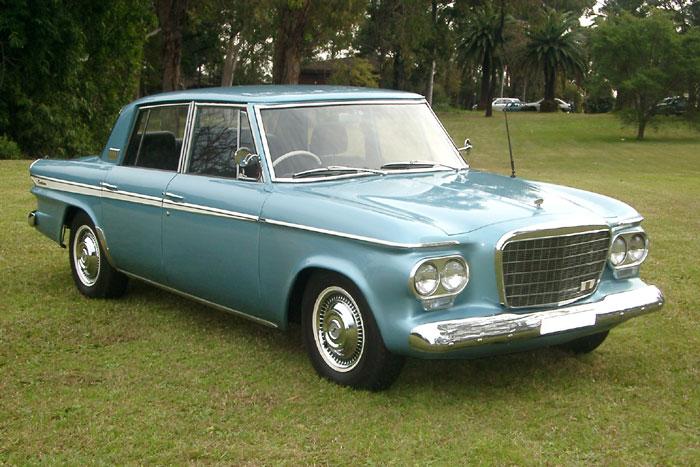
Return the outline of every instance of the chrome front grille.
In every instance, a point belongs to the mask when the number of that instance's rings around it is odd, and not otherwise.
[[[570,302],[593,293],[597,287],[600,276],[607,259],[611,235],[608,228],[553,236],[544,232],[539,236],[532,232],[522,239],[515,237],[506,241],[500,249],[500,267],[502,276],[499,281],[501,286],[501,298],[506,306],[514,308],[561,304]]]

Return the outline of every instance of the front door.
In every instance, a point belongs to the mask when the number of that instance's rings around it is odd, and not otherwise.
[[[165,271],[168,285],[195,296],[254,316],[259,302],[258,265],[259,216],[267,193],[261,180],[246,177],[237,171],[236,151],[243,147],[254,153],[255,149],[246,112],[243,108],[232,106],[198,104],[196,108],[192,140],[182,173],[173,178],[167,188],[168,196],[164,199],[163,238]]]
[[[162,263],[162,200],[167,187],[177,173],[188,112],[189,104],[179,104],[141,108],[121,165],[112,168],[102,183],[103,225],[111,256],[119,269],[159,283],[164,282]]]

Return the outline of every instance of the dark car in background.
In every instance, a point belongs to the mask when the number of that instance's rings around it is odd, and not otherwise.
[[[680,96],[674,96],[665,98],[660,102],[656,106],[655,113],[659,115],[680,115],[685,113],[687,106],[687,102],[684,97]]]

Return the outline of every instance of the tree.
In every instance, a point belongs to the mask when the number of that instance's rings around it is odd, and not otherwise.
[[[328,84],[346,85],[366,87],[374,88],[378,87],[378,77],[374,71],[372,64],[366,59],[358,57],[339,61],[334,64],[333,71],[328,80]]]
[[[619,15],[600,22],[592,38],[592,47],[591,51],[596,70],[616,88],[625,92],[627,109],[623,109],[619,114],[625,122],[637,124],[637,139],[643,139],[647,125],[654,116],[655,106],[661,99],[674,93],[682,84],[682,65],[679,35],[672,21],[663,13],[655,12],[646,17],[640,18],[624,12]]]
[[[151,20],[149,5],[139,0],[126,0],[119,2],[96,2],[89,0],[68,0],[61,2],[38,0],[33,2],[9,2],[3,7],[0,22],[0,134],[18,143],[24,153],[33,156],[73,156],[97,151],[103,144],[119,109],[135,95],[145,34]]]
[[[162,35],[162,49],[161,54],[163,66],[162,85],[162,91],[171,91],[181,88],[181,67],[183,30],[187,12],[187,6],[188,0],[155,0],[155,8]]]
[[[481,79],[479,109],[485,109],[485,115],[488,117],[492,115],[492,109],[491,105],[494,93],[495,79],[498,69],[502,64],[500,55],[504,42],[504,31],[506,16],[504,3],[502,0],[499,8],[495,8],[492,2],[488,2],[477,8],[473,9],[462,32],[461,49],[466,60],[472,59],[481,65]]]
[[[688,92],[688,100],[689,112],[697,113],[700,109],[700,26],[692,26],[681,38],[681,47],[683,59],[683,63],[682,68]]]
[[[334,39],[342,39],[342,34],[352,29],[359,20],[364,11],[365,3],[358,0],[275,0],[273,25],[275,32],[273,39],[273,82],[279,84],[297,84],[299,79],[302,59],[311,55],[315,49]]]
[[[356,43],[362,57],[378,62],[381,86],[396,89],[425,91],[425,86],[414,86],[414,81],[427,82],[429,66],[424,59],[425,45],[434,30],[432,22],[432,6],[429,0],[371,0],[367,9],[366,18],[357,35]],[[420,77],[414,76],[415,71]]]
[[[585,62],[582,52],[582,41],[576,30],[578,26],[578,19],[568,12],[560,13],[555,10],[547,8],[542,19],[530,27],[528,34],[529,41],[526,47],[525,57],[532,64],[540,67],[543,73],[545,85],[544,94],[544,100],[539,109],[544,112],[558,111],[558,106],[554,100],[557,74],[570,75],[582,75],[585,69]]]

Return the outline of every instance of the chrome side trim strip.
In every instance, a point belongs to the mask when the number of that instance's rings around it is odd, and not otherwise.
[[[252,222],[257,222],[260,218],[258,216],[221,209],[188,203],[173,201],[167,199],[163,199],[163,206],[175,210],[186,212],[229,218]]]
[[[101,189],[99,186],[64,180],[49,177],[35,176],[31,176],[33,183],[38,186],[45,188],[74,193],[83,194],[94,196],[99,196]]]
[[[118,190],[102,189],[100,197],[105,198],[112,199],[157,207],[162,207],[162,198],[146,195]]]
[[[118,190],[113,190],[108,188],[66,181],[45,177],[32,176],[32,180],[39,186],[56,190],[89,195],[146,205],[157,207],[167,205],[168,208],[195,213],[229,218],[254,222],[259,220],[259,216],[200,205],[172,201],[158,197]]]
[[[116,268],[115,262],[114,262],[109,249],[103,229],[99,226],[95,226],[98,239],[105,254],[106,259],[113,268]]]
[[[259,220],[262,222],[283,227],[302,230],[359,241],[394,248],[410,249],[425,248],[434,248],[455,246],[460,243],[456,241],[449,241],[422,243],[404,243],[396,242],[369,237],[351,234],[325,229],[308,226],[270,219],[260,218]]]
[[[44,177],[32,176],[32,180],[39,186],[63,191],[107,198],[157,207],[161,207],[199,214],[216,216],[252,222],[262,222],[283,227],[302,230],[379,245],[392,248],[409,249],[426,249],[458,246],[459,242],[454,240],[422,243],[403,243],[347,233],[310,226],[263,218],[255,215],[194,204],[173,201],[163,198],[118,190],[111,190],[97,186]]]
[[[594,313],[595,321],[593,325],[575,328],[562,332],[571,332],[581,329],[591,330],[608,328],[635,317],[658,310],[663,306],[665,300],[663,294],[657,287],[648,285],[637,289],[609,295],[597,302],[576,305],[563,308],[520,314],[507,313],[484,317],[478,317],[429,323],[417,326],[412,329],[409,338],[409,345],[412,349],[425,352],[446,352],[475,346],[508,342],[536,338],[548,332],[543,332],[542,325],[546,319],[581,313]]]
[[[197,302],[210,307],[259,323],[272,328],[278,328],[278,324],[245,313],[210,301],[187,293],[159,283],[142,277],[125,271],[119,271],[131,278],[144,282],[148,284]]]

